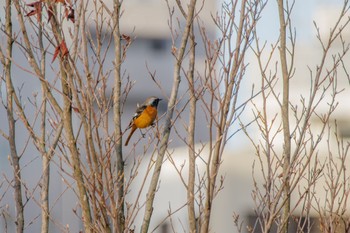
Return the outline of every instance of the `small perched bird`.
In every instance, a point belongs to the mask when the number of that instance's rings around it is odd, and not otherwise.
[[[160,99],[156,97],[152,96],[148,98],[147,98],[145,102],[141,105],[137,107],[136,111],[127,129],[131,128],[131,131],[125,143],[125,146],[127,146],[131,137],[137,128],[146,128],[150,126],[153,126],[154,122],[157,117],[157,110],[158,104],[161,99]]]

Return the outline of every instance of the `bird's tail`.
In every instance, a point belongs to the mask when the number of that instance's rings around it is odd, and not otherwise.
[[[136,128],[134,125],[131,129],[130,133],[125,143],[125,146],[127,146],[131,137],[137,128]]]

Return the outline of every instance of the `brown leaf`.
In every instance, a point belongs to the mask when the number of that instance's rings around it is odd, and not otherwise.
[[[73,112],[80,113],[79,109],[77,107],[73,107],[72,105],[72,109],[75,111]]]
[[[42,0],[38,1],[27,4],[27,6],[34,8],[34,9],[30,11],[30,12],[26,14],[27,17],[28,15],[28,17],[36,15],[37,19],[40,23],[41,19],[42,13]]]
[[[122,33],[121,38],[127,42],[128,43],[132,42],[131,41],[131,37],[125,34],[123,34]]]
[[[52,63],[53,63],[57,56],[60,50],[60,46],[57,46],[55,49],[54,55],[53,56]]]
[[[66,16],[68,20],[70,20],[74,23],[75,23],[75,19],[74,10],[71,6],[66,6],[65,11],[65,16]]]
[[[177,51],[177,48],[174,46],[172,46],[172,54],[175,55],[176,55]]]
[[[61,55],[62,57],[66,56],[69,52],[65,42],[65,40],[62,40],[60,47],[61,47]]]
[[[60,52],[60,56],[62,57],[66,56],[69,52],[64,39],[63,39],[60,45],[58,45],[55,49],[55,51],[53,57],[52,64],[57,57]]]
[[[53,15],[53,9],[51,5],[48,7],[47,13],[48,11],[48,23],[50,21]]]

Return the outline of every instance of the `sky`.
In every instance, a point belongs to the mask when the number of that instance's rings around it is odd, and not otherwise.
[[[313,39],[315,35],[315,29],[313,23],[313,21],[326,23],[322,21],[322,17],[329,18],[326,14],[328,9],[334,9],[340,7],[342,4],[343,0],[307,0],[299,1],[301,0],[296,0],[294,6],[292,14],[293,25],[297,30],[297,36],[298,40],[303,41],[307,41]],[[262,35],[268,40],[273,39],[277,35],[278,31],[277,32],[278,26],[277,1],[269,1],[265,9],[265,12],[260,22],[260,24],[264,25],[264,30],[261,31]]]

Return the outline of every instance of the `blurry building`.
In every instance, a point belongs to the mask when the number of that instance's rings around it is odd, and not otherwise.
[[[225,152],[220,172],[225,178],[224,188],[218,195],[214,201],[214,210],[212,214],[211,225],[212,232],[229,233],[238,232],[234,224],[233,214],[237,214],[243,222],[243,231],[248,233],[251,228],[245,228],[246,225],[255,226],[257,215],[254,211],[256,207],[253,201],[252,192],[254,188],[253,175],[259,185],[263,183],[263,178],[260,173],[256,153],[243,134],[232,138]],[[301,95],[308,97],[311,82],[309,68],[315,69],[320,60],[323,52],[316,38],[316,32],[312,20],[318,22],[322,38],[326,39],[329,35],[329,29],[333,26],[339,15],[340,10],[339,5],[328,3],[320,4],[316,1],[306,3],[302,2],[296,3],[293,12],[296,16],[293,26],[298,30],[297,37],[295,62],[296,72],[291,82],[291,88],[290,95],[292,104],[300,102]],[[177,147],[171,155],[173,162],[165,161],[162,170],[160,187],[157,193],[151,228],[160,224],[170,209],[174,211],[186,202],[186,193],[181,180],[172,163],[176,163],[178,168],[183,165],[184,176],[186,181],[186,168],[188,161],[186,147]],[[339,89],[346,88],[337,97],[339,102],[333,115],[331,121],[337,120],[338,126],[338,133],[345,142],[350,140],[350,122],[349,118],[350,110],[347,102],[350,97],[349,80],[346,73],[340,71],[337,83]],[[306,232],[317,233],[321,232],[315,208],[311,210],[311,219],[305,219],[301,216],[302,210],[299,206],[294,212],[295,218],[291,219],[290,232]],[[264,22],[263,37],[259,39],[263,41],[264,35],[269,40],[277,39],[278,25],[276,12],[270,9],[265,10]],[[175,230],[181,232],[181,228],[187,230],[187,209],[183,209],[166,222],[162,231],[155,232],[172,232],[171,224],[176,226]],[[250,80],[255,80],[250,83],[246,83],[244,87],[250,90],[252,82],[259,81],[260,74],[255,62],[250,62],[247,74]],[[325,188],[325,182],[324,177],[317,181],[314,192],[323,204],[327,199]],[[327,160],[327,143],[322,142],[316,157],[321,164]],[[268,103],[268,111],[270,119],[280,110],[277,103]],[[311,120],[313,133],[317,134],[320,130],[322,121],[316,117]],[[329,106],[327,100],[331,97],[326,95],[318,108],[319,112],[326,111]],[[253,127],[251,133],[252,138],[257,141],[261,139],[260,131]],[[338,40],[329,53],[337,53],[343,46]],[[204,173],[205,165],[198,160],[198,171]],[[332,58],[326,60],[326,66],[328,70],[332,68]],[[279,137],[273,142],[277,145],[283,145],[283,138]],[[350,58],[348,54],[344,59],[344,64],[350,64]],[[298,200],[298,194],[292,196],[292,204]],[[259,106],[262,101],[258,98],[253,101]],[[341,163],[339,159],[335,159],[335,164],[340,167]],[[299,188],[307,186],[306,182],[301,182]],[[346,31],[344,35],[346,40],[350,39],[349,35]],[[203,150],[201,154],[205,157],[209,151]],[[249,109],[246,118],[252,119]],[[296,224],[298,220],[306,225],[302,226]],[[345,176],[349,178],[350,174],[347,168]],[[350,158],[347,158],[345,163],[350,165]],[[246,60],[254,60],[254,54]],[[305,9],[313,13],[305,14]],[[332,141],[330,145],[336,145],[336,141]],[[275,226],[271,232],[276,232]]]

